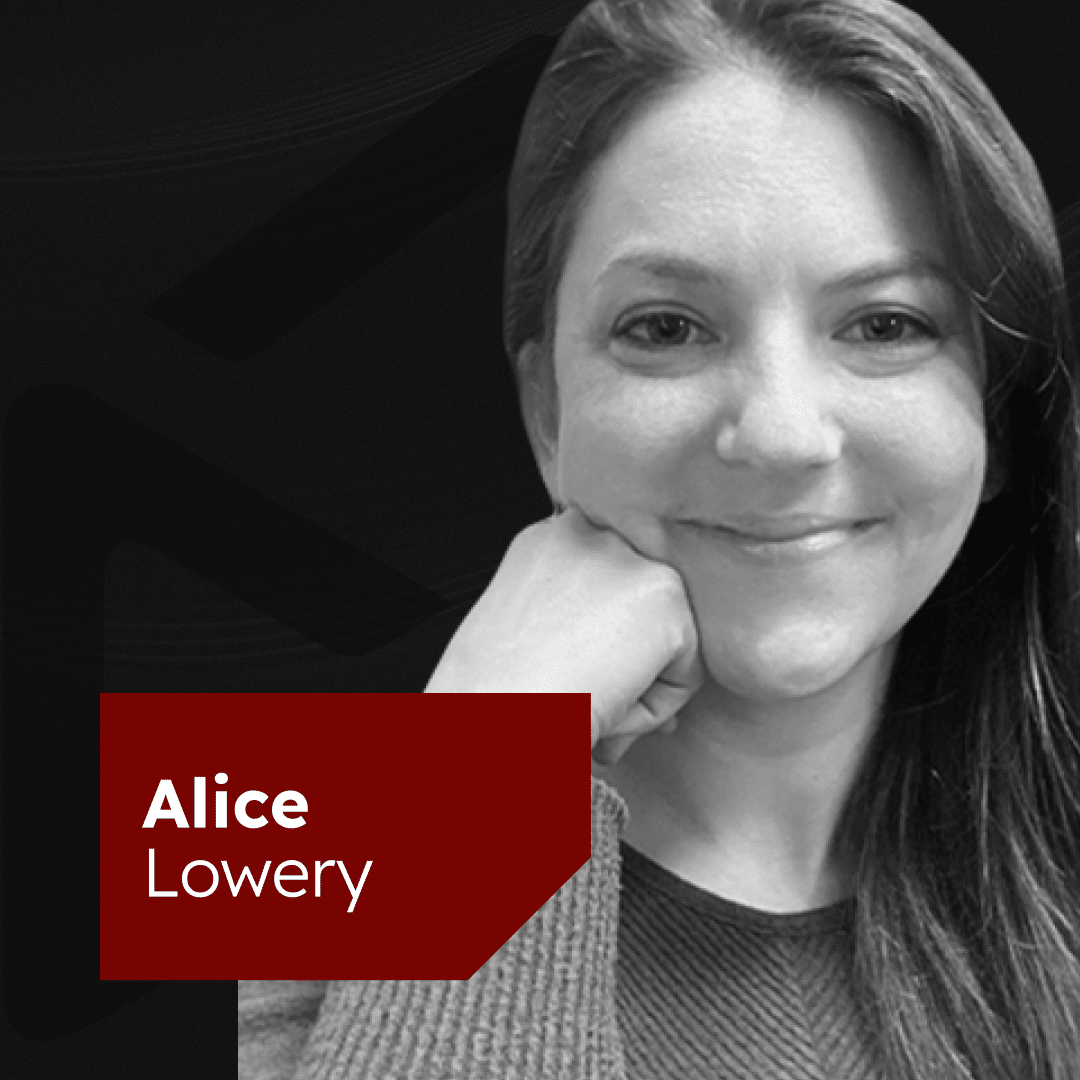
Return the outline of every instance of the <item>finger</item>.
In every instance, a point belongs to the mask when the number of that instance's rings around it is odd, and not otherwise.
[[[696,691],[699,681],[690,686],[672,684],[663,679],[657,679],[636,703],[618,722],[614,730],[602,739],[598,739],[599,729],[599,719],[593,714],[593,733],[594,759],[605,764],[612,764],[624,755],[635,740],[660,729],[669,734],[676,729],[679,713]]]
[[[610,730],[608,736],[629,736],[638,737],[666,727],[686,704],[694,693],[694,688],[669,683],[659,678]]]
[[[640,701],[641,709],[650,716],[648,723],[650,730],[656,730],[665,725],[686,705],[692,695],[692,690],[682,685],[673,685],[659,678],[649,689]]]
[[[704,668],[700,657],[697,627],[691,615],[684,627],[685,644],[661,672],[657,680],[686,687],[691,697],[700,688],[704,680]]]
[[[626,735],[609,737],[602,740],[593,748],[592,757],[598,764],[609,765],[616,764],[640,736],[638,733]]]

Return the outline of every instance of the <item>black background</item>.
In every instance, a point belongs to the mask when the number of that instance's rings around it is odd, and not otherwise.
[[[243,361],[215,355],[144,312],[154,301],[517,43],[533,35],[555,35],[581,4],[533,0],[313,0],[232,2],[129,0],[119,3],[6,5],[0,15],[0,394],[4,411],[26,390],[52,383],[80,388],[185,451],[445,601],[443,611],[373,649],[327,647],[328,636],[221,586],[228,576],[196,572],[158,544],[124,538],[109,547],[103,566],[103,689],[120,691],[417,691],[468,603],[485,584],[513,533],[549,509],[529,458],[499,337],[505,172],[486,180],[282,338]],[[234,1069],[233,985],[163,984],[82,1027],[69,1021],[63,1033],[0,1017],[0,1072],[9,1077],[229,1076]],[[1058,212],[1080,197],[1074,19],[1053,3],[915,3],[982,74],[1033,152]],[[50,765],[20,759],[9,747],[4,766],[8,796]],[[54,990],[58,1016],[72,972],[52,953],[38,979]],[[52,746],[54,765],[75,753],[61,732]],[[4,979],[8,999],[19,996],[19,983]],[[77,811],[96,829],[92,804]],[[41,491],[43,522],[54,493]]]

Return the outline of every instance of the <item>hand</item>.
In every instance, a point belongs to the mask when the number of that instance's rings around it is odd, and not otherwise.
[[[555,518],[530,526],[515,538],[489,586],[456,632],[426,688],[426,692],[587,692],[591,694],[593,757],[607,764],[618,760],[638,737],[656,729],[673,730],[677,714],[702,683],[696,629],[682,579],[673,568],[641,556],[615,532],[594,526],[578,509],[572,507]]]

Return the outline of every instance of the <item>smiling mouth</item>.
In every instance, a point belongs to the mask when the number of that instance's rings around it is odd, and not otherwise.
[[[763,519],[751,522],[733,524],[721,523],[711,526],[740,540],[753,543],[773,543],[780,544],[800,541],[828,534],[864,531],[877,523],[877,519],[815,519],[794,518],[790,519]]]
[[[696,531],[701,531],[726,541],[749,554],[763,557],[771,561],[790,556],[798,557],[824,553],[862,536],[884,521],[880,518],[830,518],[803,516],[792,516],[783,518],[756,518],[725,522],[714,522],[687,520],[680,523]]]

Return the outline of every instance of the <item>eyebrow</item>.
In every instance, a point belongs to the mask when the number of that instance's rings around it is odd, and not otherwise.
[[[730,282],[730,276],[716,269],[694,259],[681,256],[643,253],[645,254],[628,254],[617,258],[605,266],[597,278],[598,283],[615,271],[623,269],[637,270],[658,277],[686,281],[692,283],[704,283],[725,284]]]
[[[954,288],[961,287],[957,277],[943,263],[921,252],[910,252],[896,257],[875,261],[826,282],[821,289],[827,293],[836,293],[869,286],[900,278],[933,278]],[[626,255],[616,258],[605,267],[597,277],[598,283],[615,271],[622,269],[632,269],[656,277],[683,281],[696,284],[730,285],[731,275],[700,261],[685,256],[643,253]]]
[[[824,291],[834,293],[877,284],[899,278],[931,278],[957,289],[960,284],[955,274],[939,261],[923,253],[912,252],[896,258],[874,262],[837,278],[825,284]]]

